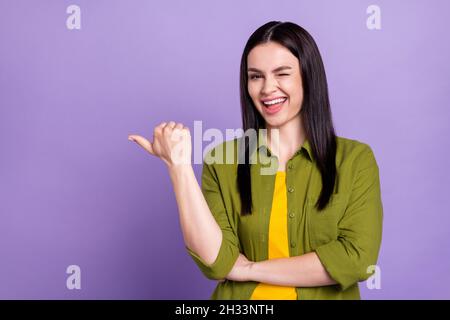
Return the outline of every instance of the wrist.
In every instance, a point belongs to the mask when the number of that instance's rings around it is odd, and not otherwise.
[[[249,262],[249,263],[246,268],[246,272],[245,278],[246,276],[246,281],[256,281],[255,278],[255,266],[257,262]]]
[[[186,173],[190,174],[189,173],[193,172],[193,168],[191,164],[168,164],[167,167],[170,175],[172,179],[178,177],[185,175]]]

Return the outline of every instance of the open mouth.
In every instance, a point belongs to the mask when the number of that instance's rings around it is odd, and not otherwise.
[[[264,110],[269,114],[273,114],[279,111],[282,107],[285,102],[286,102],[287,98],[285,97],[281,98],[279,98],[269,101],[262,102],[265,107]]]

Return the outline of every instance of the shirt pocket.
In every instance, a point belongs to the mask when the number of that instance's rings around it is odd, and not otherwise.
[[[320,211],[313,206],[316,204],[318,198],[308,198],[306,207],[306,211],[311,249],[313,250],[319,246],[325,244],[338,238],[338,223],[344,214],[346,207],[346,201],[347,197],[343,194],[333,194],[331,197],[329,202],[325,208]]]

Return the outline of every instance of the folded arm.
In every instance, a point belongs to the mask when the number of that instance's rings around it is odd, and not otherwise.
[[[368,268],[376,263],[381,243],[383,212],[380,192],[379,171],[371,148],[366,148],[360,159],[358,171],[354,179],[352,191],[345,214],[338,224],[338,238],[327,243],[316,247],[313,251],[300,256],[247,263],[244,259],[238,259],[227,278],[237,279],[235,272],[239,272],[244,279],[277,285],[302,287],[321,286],[336,284],[344,291],[359,281],[367,280],[371,275]]]

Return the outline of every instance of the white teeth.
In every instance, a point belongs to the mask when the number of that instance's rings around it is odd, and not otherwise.
[[[280,99],[276,99],[269,101],[263,102],[264,105],[268,105],[268,106],[272,105],[277,104],[286,100],[286,98],[278,98]]]

